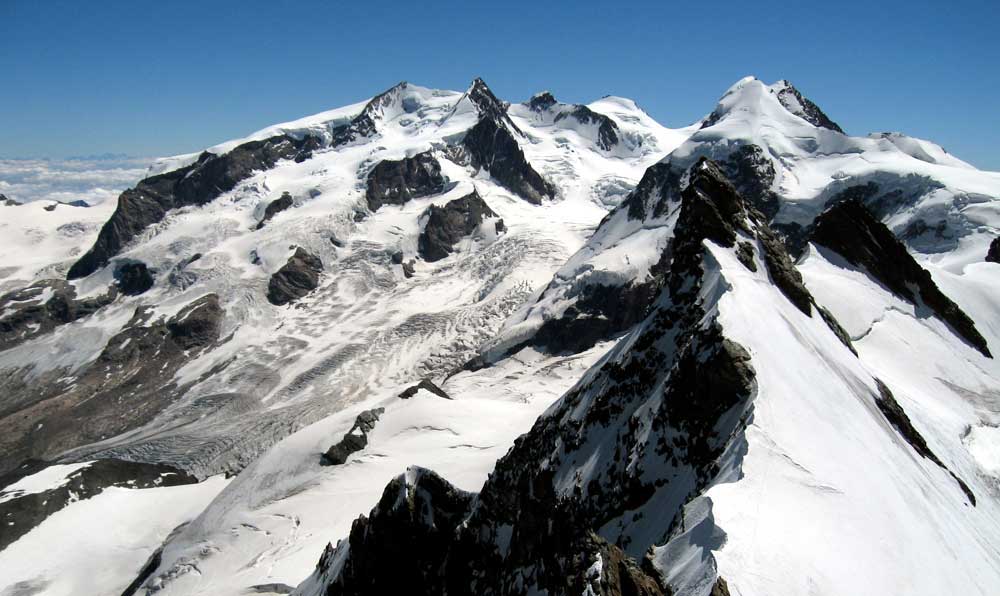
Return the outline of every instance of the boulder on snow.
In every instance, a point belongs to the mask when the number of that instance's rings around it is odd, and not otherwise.
[[[133,296],[142,294],[149,290],[154,284],[154,278],[152,274],[145,263],[139,262],[129,262],[120,266],[115,273],[117,284],[123,294]]]
[[[452,399],[448,394],[429,379],[423,379],[417,384],[409,387],[399,394],[399,398],[404,399],[408,399],[416,395],[418,391],[422,389],[445,399]]]
[[[988,262],[1000,263],[1000,237],[994,238],[989,247],[985,260]]]
[[[326,465],[341,465],[345,463],[350,455],[366,447],[368,434],[373,430],[379,418],[384,412],[384,408],[378,408],[360,412],[349,432],[345,434],[339,442],[330,447],[324,455],[322,462]]]
[[[323,263],[318,257],[298,247],[295,252],[279,270],[272,275],[268,287],[267,298],[273,305],[280,306],[298,300],[316,288],[319,283],[319,276],[323,269]]]
[[[401,160],[382,160],[368,173],[367,182],[366,199],[370,210],[375,211],[385,204],[401,205],[412,199],[437,194],[443,191],[447,180],[441,173],[440,164],[429,150]]]
[[[448,202],[444,207],[430,206],[425,213],[426,224],[418,239],[418,252],[425,261],[432,262],[445,258],[452,252],[458,241],[472,233],[483,221],[485,217],[496,217],[496,215],[474,189],[473,192],[465,196]]]
[[[285,190],[279,198],[269,203],[266,207],[262,218],[259,222],[256,227],[257,230],[262,229],[270,219],[271,219],[278,213],[293,207],[293,199],[290,193]]]

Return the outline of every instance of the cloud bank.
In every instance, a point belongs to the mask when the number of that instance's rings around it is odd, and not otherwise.
[[[89,158],[76,158],[61,160],[39,159],[0,159],[0,193],[20,202],[47,200],[67,202],[83,200],[92,205],[108,200],[114,200],[122,190],[132,186],[146,175],[147,169],[153,158],[135,158],[116,156],[101,156]]]

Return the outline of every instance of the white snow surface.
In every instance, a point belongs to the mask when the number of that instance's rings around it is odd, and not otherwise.
[[[57,464],[49,466],[36,473],[24,477],[0,490],[0,503],[28,494],[39,493],[65,485],[68,481],[71,474],[92,464],[94,462],[81,462],[70,464]]]
[[[596,147],[594,129],[511,105],[527,160],[559,189],[556,199],[536,207],[512,195],[484,173],[450,160],[444,148],[476,122],[475,109],[461,93],[402,84],[394,89],[372,140],[317,152],[312,159],[260,172],[205,206],[179,209],[141,235],[116,259],[139,259],[160,273],[153,289],[0,355],[0,368],[77,369],[93,359],[140,304],[167,318],[207,292],[217,293],[226,312],[223,335],[232,339],[181,369],[177,380],[193,380],[222,362],[232,361],[145,427],[73,454],[80,458],[103,450],[182,465],[206,477],[234,463],[248,466],[229,483],[215,476],[198,485],[140,490],[112,489],[62,510],[0,554],[0,590],[16,582],[36,582],[44,594],[118,594],[175,526],[192,519],[168,544],[152,586],[164,594],[240,594],[257,583],[297,584],[308,576],[326,544],[346,537],[353,519],[374,507],[386,483],[413,464],[432,469],[461,488],[475,491],[516,438],[613,346],[605,343],[576,356],[549,356],[526,349],[486,369],[444,377],[480,350],[501,352],[570,305],[575,284],[642,281],[672,236],[676,210],[656,219],[632,220],[617,206],[649,166],[664,158],[683,165],[702,155],[723,159],[739,144],[758,144],[776,166],[781,222],[808,222],[840,189],[869,181],[908,191],[909,200],[885,221],[898,235],[917,221],[946,224],[943,236],[916,234],[908,244],[944,291],[972,317],[995,355],[1000,353],[1000,265],[982,262],[990,239],[1000,230],[1000,173],[978,171],[931,143],[896,133],[854,137],[815,127],[779,104],[774,87],[748,76],[722,96],[714,125],[673,130],[660,126],[627,98],[606,97],[587,106],[615,120],[625,141],[611,152]],[[808,287],[855,339],[856,359],[818,318],[801,314],[772,286],[762,265],[752,275],[727,251],[710,246],[719,292],[717,305],[725,335],[749,349],[759,385],[740,473],[688,505],[688,521],[725,537],[711,555],[733,594],[996,594],[1000,583],[1000,370],[934,318],[922,318],[864,275],[811,246],[798,264]],[[113,203],[87,208],[0,207],[0,291],[56,275],[90,246]],[[414,259],[422,212],[474,189],[507,224],[506,235],[481,229],[460,243],[458,252],[435,264],[417,260],[413,279],[388,259],[397,250]],[[433,149],[452,185],[442,194],[380,209],[360,222],[366,174],[376,163]],[[264,299],[268,279],[289,257],[295,244],[321,256],[325,269],[319,288],[294,306],[274,307]],[[916,454],[879,413],[873,376],[885,382],[938,458],[969,485],[979,501],[973,509],[948,472]],[[365,101],[211,146],[213,154],[275,134],[324,136],[362,111]],[[341,466],[320,466],[320,454],[346,434],[361,410],[386,407],[365,448]],[[699,580],[693,533],[660,553],[693,558],[678,568],[678,584]],[[422,391],[407,401],[395,396],[422,377],[433,377],[455,400],[445,400]],[[254,231],[265,205],[287,191],[296,205]],[[199,278],[190,288],[169,284],[168,273],[196,252],[204,256],[186,267]],[[101,292],[111,281],[111,267],[75,283],[80,296]],[[193,154],[159,160],[150,174],[181,168],[198,158]],[[66,474],[51,467],[20,490],[41,490]]]
[[[92,245],[100,228],[115,209],[115,200],[109,200],[87,207],[80,207],[46,201],[35,201],[13,206],[0,204],[0,290],[0,294],[27,285],[36,280],[64,276],[66,269]],[[52,205],[56,207],[51,211],[45,210]]]
[[[753,419],[746,432],[748,447],[739,481],[715,486],[707,492],[716,525],[726,534],[725,544],[715,553],[719,571],[734,593],[745,595],[783,593],[821,594],[942,593],[992,594],[1000,584],[1000,516],[994,480],[986,476],[962,442],[963,428],[979,422],[976,405],[996,411],[996,394],[986,395],[996,384],[1000,367],[961,342],[936,319],[918,320],[900,311],[879,287],[853,292],[850,284],[864,284],[853,272],[840,270],[850,281],[835,294],[824,291],[834,286],[812,282],[822,274],[837,275],[829,264],[809,263],[802,269],[811,290],[838,317],[860,308],[872,313],[868,302],[880,294],[887,317],[856,344],[860,359],[844,348],[816,315],[809,320],[762,278],[745,270],[730,252],[712,249],[727,283],[733,287],[719,302],[720,321],[727,336],[750,350],[758,384]],[[979,500],[974,508],[947,471],[917,454],[884,418],[872,401],[878,393],[872,377],[883,379],[937,456],[973,489]]]
[[[142,489],[108,488],[95,497],[74,502],[52,515],[12,545],[0,552],[0,594],[43,594],[47,596],[118,596],[133,581],[147,561],[176,527],[191,520],[221,491],[228,481],[219,476],[198,484]]]

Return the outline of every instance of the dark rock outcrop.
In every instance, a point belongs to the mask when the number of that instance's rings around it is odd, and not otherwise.
[[[595,284],[582,287],[575,296],[577,302],[558,317],[544,321],[528,343],[549,353],[579,353],[592,347],[599,342],[621,333],[638,323],[648,314],[648,308],[657,294],[659,280],[653,279],[641,282],[633,282],[618,286],[614,285]]]
[[[482,80],[477,78],[473,83],[467,95],[476,106],[481,116],[476,125],[468,131],[462,143],[471,158],[473,167],[484,169],[502,186],[530,203],[541,204],[543,199],[555,197],[555,188],[544,179],[527,161],[514,135],[523,135],[507,114],[506,105],[496,98]]]
[[[558,104],[558,102],[554,96],[548,91],[543,91],[532,96],[527,103],[528,107],[533,111],[538,112],[544,111]]]
[[[5,313],[0,320],[0,351],[8,349],[28,340],[50,332],[57,327],[86,317],[114,301],[118,295],[118,289],[112,286],[104,295],[77,300],[75,287],[63,280],[43,280],[32,285],[0,296],[0,313]],[[41,301],[48,295],[47,301]]]
[[[410,260],[402,264],[402,270],[405,278],[412,278],[415,274],[415,266],[416,262],[414,259],[410,259]]]
[[[262,218],[257,224],[256,229],[262,229],[266,224],[270,220],[278,213],[288,209],[292,207],[294,202],[290,193],[286,191],[277,199],[269,203],[266,207]]]
[[[8,198],[6,195],[0,194],[0,205],[7,206],[17,206],[21,205],[21,203],[13,199]]]
[[[754,144],[744,144],[731,153],[725,161],[721,163],[727,176],[744,198],[753,206],[764,215],[769,222],[774,218],[780,207],[780,201],[778,195],[771,189],[776,175],[773,164],[761,148]]]
[[[444,207],[430,206],[425,213],[426,223],[418,239],[418,252],[425,261],[431,262],[443,259],[453,252],[455,245],[464,237],[475,231],[485,218],[497,216],[474,189],[473,192],[463,197],[449,201]]]
[[[352,454],[367,447],[368,435],[374,428],[379,418],[384,412],[384,408],[377,408],[360,412],[349,432],[345,434],[339,442],[331,446],[323,455],[322,462],[326,465],[343,465]]]
[[[697,234],[723,246],[736,248],[737,257],[748,269],[756,270],[754,258],[758,248],[771,280],[796,307],[811,316],[814,301],[780,238],[767,226],[767,217],[753,207],[753,202],[743,196],[726,177],[720,164],[703,158],[690,172],[688,186],[681,188],[682,172],[670,164],[662,162],[648,168],[639,184],[619,208],[627,211],[629,218],[641,220],[660,217],[679,204],[685,205],[677,224],[678,229],[697,230]],[[578,353],[627,330],[646,317],[668,274],[671,262],[677,255],[677,241],[672,241],[664,250],[648,277],[618,286],[595,284],[573,289],[574,304],[559,317],[546,320],[526,343],[549,353]],[[828,312],[824,320],[842,340],[847,336]],[[756,235],[756,242],[738,241],[738,233]],[[520,344],[510,351],[515,351],[526,344]]]
[[[784,84],[777,94],[778,99],[785,108],[809,122],[815,126],[835,131],[843,134],[841,127],[834,122],[814,103],[800,93],[788,80],[780,82]]]
[[[195,483],[197,479],[183,471],[167,465],[132,462],[113,459],[101,459],[68,475],[65,483],[50,489],[34,493],[20,493],[16,491],[0,491],[0,495],[7,499],[0,502],[0,522],[5,530],[0,533],[0,551],[5,548],[57,511],[77,500],[87,499],[99,494],[109,487],[118,487],[140,489],[164,486],[173,486]],[[13,483],[7,478],[0,478],[0,486],[7,486]]]
[[[985,260],[986,262],[1000,263],[1000,237],[995,237],[992,241],[989,247]]]
[[[404,399],[408,399],[416,395],[418,391],[422,389],[440,397],[446,399],[452,399],[448,394],[429,379],[422,379],[418,384],[409,387],[399,394],[399,398]]]
[[[286,159],[303,160],[322,144],[318,138],[309,136],[298,139],[285,134],[262,140],[247,142],[222,155],[203,152],[194,164],[169,172],[144,179],[133,188],[120,193],[116,210],[102,228],[93,247],[70,268],[67,277],[73,279],[84,277],[104,266],[137,235],[149,226],[162,220],[169,211],[187,206],[202,205],[235,188],[237,184],[257,171],[273,168],[278,161]]]
[[[349,144],[359,139],[374,136],[377,132],[377,125],[387,107],[397,100],[400,93],[409,85],[405,81],[399,83],[388,90],[372,98],[357,116],[352,119],[349,123],[338,126],[331,131],[331,146],[335,147]]]
[[[555,121],[558,122],[566,118],[573,118],[582,124],[596,126],[598,130],[598,138],[597,143],[600,148],[607,151],[611,150],[619,141],[619,130],[617,125],[612,119],[605,115],[595,112],[586,106],[582,105],[576,105],[572,110],[560,113],[556,116]]]
[[[976,499],[969,486],[953,472],[931,451],[924,438],[916,429],[909,418],[887,386],[880,380],[876,378],[875,380],[879,393],[875,400],[877,406],[888,421],[900,435],[920,456],[930,460],[946,471],[954,478],[973,506],[976,506]]]
[[[375,211],[385,204],[401,205],[410,200],[440,193],[444,191],[447,180],[441,173],[440,164],[430,151],[399,160],[382,160],[368,173],[366,196],[368,206],[371,211]]]
[[[194,302],[166,323],[166,328],[171,342],[182,350],[191,350],[209,346],[220,337],[223,312],[216,295],[211,294]]]
[[[145,263],[139,262],[127,262],[119,267],[115,273],[116,280],[119,288],[123,294],[130,296],[134,296],[142,294],[149,290],[154,284],[154,277]]]
[[[268,287],[267,297],[268,301],[277,306],[284,305],[299,299],[318,287],[320,274],[323,269],[323,263],[318,257],[298,247],[286,263],[276,272],[271,277]]]
[[[946,323],[957,335],[985,356],[992,357],[985,339],[977,330],[973,321],[936,286],[929,272],[921,267],[886,226],[876,219],[859,201],[851,199],[836,203],[817,218],[810,238],[812,242],[835,252],[852,265],[861,269],[890,292],[914,305],[919,317],[932,313]]]

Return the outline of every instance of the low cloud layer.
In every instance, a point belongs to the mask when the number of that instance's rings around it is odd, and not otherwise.
[[[96,204],[108,200],[114,200],[122,190],[132,186],[146,175],[146,171],[153,158],[101,157],[59,160],[0,159],[0,193],[20,202],[47,200],[67,202],[83,200],[90,204]]]

